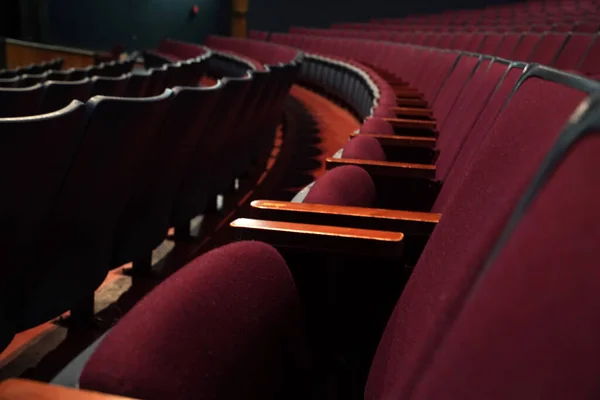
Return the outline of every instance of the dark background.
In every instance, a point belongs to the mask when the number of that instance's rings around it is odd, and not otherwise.
[[[229,34],[231,0],[0,0],[0,36],[4,36],[48,43],[99,50],[110,50],[117,42],[129,50],[155,47],[161,38],[168,37],[193,42],[202,42],[208,34]],[[249,29],[273,31],[285,31],[292,25],[319,27],[328,27],[332,22],[349,21],[366,21],[372,17],[399,17],[416,13],[434,13],[449,9],[480,8],[487,5],[506,3],[513,0],[456,0],[451,3],[444,0],[414,1],[376,0],[249,0],[248,25]],[[199,5],[199,13],[194,19],[189,16],[193,5]]]

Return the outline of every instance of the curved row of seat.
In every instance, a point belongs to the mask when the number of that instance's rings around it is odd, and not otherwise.
[[[43,73],[48,71],[59,70],[61,69],[64,59],[58,58],[53,60],[47,61],[37,64],[32,64],[14,69],[4,69],[0,70],[0,79],[4,79],[13,78],[19,75],[27,74],[31,75],[32,74],[34,75]]]
[[[144,71],[130,72],[117,76],[94,75],[96,71],[101,71],[105,68],[101,65],[91,68],[76,70],[54,71],[38,75],[23,75],[12,79],[19,87],[0,87],[0,116],[5,118],[27,116],[56,111],[66,106],[73,100],[86,101],[91,97],[97,95],[119,97],[137,97],[154,96],[162,93],[167,87],[182,86],[193,86],[197,84],[207,66],[210,53],[206,53],[204,56]],[[114,64],[120,70],[127,68],[131,69],[131,65],[128,61]]]
[[[3,349],[15,333],[47,321],[71,309],[76,318],[92,311],[94,291],[104,279],[109,270],[132,261],[146,268],[150,252],[161,243],[171,226],[189,226],[190,219],[203,212],[209,198],[214,197],[255,162],[271,151],[268,140],[279,120],[278,110],[294,78],[297,65],[289,64],[254,72],[249,64],[243,77],[225,78],[210,86],[197,86],[198,76],[192,86],[163,87],[173,82],[162,82],[163,91],[156,96],[134,98],[93,96],[85,103],[74,101],[64,108],[50,113],[16,118],[0,118],[5,153],[2,180],[4,187],[19,188],[2,197],[2,217],[7,229],[2,244],[6,267],[0,290],[0,344]],[[207,55],[178,64],[199,64],[209,59]],[[46,82],[47,88],[68,82]],[[187,74],[175,73],[174,78],[183,79]],[[236,66],[241,61],[230,59]]]
[[[595,241],[600,232],[585,230],[591,235],[581,242],[581,232],[600,216],[593,212],[597,193],[595,173],[600,97],[598,83],[541,66],[510,63],[482,56],[466,85],[478,89],[462,99],[484,104],[474,111],[462,106],[456,118],[474,113],[482,131],[465,167],[453,169],[437,198],[444,198],[443,215],[364,208],[388,192],[380,192],[375,167],[338,166],[318,180],[303,203],[257,202],[253,204],[256,220],[239,220],[233,223],[243,239],[261,239],[279,248],[286,261],[270,247],[257,242],[241,242],[218,249],[189,264],[144,299],[89,351],[79,381],[80,387],[142,398],[188,398],[202,394],[212,398],[306,398],[331,385],[313,386],[323,361],[336,372],[338,394],[359,397],[366,380],[365,399],[402,398],[556,398],[594,393],[598,370],[593,363],[594,334],[600,327],[594,318],[596,306]],[[328,344],[310,349],[333,354],[311,353],[313,363],[303,356],[308,351],[299,309],[300,302],[321,307],[331,323],[313,326],[316,309],[309,307],[308,331]],[[415,243],[411,238],[425,235],[427,243],[407,284],[388,278],[402,269],[403,256]],[[368,264],[340,264],[324,278],[329,259],[293,257],[290,248],[310,253],[328,251],[358,259],[368,253]],[[402,292],[381,339],[382,324],[372,317],[397,299],[391,295],[383,304],[381,290]],[[414,195],[414,188],[395,180],[401,199]],[[365,132],[352,141],[368,140],[356,148],[364,151],[371,136]],[[366,379],[373,347],[379,345]],[[314,290],[323,285],[337,294]],[[314,75],[314,82],[324,82],[322,75]],[[170,316],[167,336],[164,317]],[[385,259],[396,258],[390,266]]]

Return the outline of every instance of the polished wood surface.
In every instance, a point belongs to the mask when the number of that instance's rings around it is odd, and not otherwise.
[[[5,39],[6,67],[11,69],[32,64],[37,64],[57,58],[61,58],[64,60],[63,69],[74,68],[80,68],[95,64],[95,53],[91,51],[65,47],[48,45],[12,39]]]
[[[427,137],[411,136],[391,135],[372,133],[352,133],[351,138],[361,135],[368,135],[377,139],[382,147],[412,147],[434,149],[436,148],[437,138]]]
[[[355,165],[360,167],[367,171],[370,175],[394,177],[417,178],[434,179],[436,174],[436,165],[395,162],[371,161],[369,160],[326,158],[326,166],[327,170],[346,165]]]
[[[397,97],[396,102],[397,106],[402,107],[417,107],[424,108],[429,106],[427,101],[423,99],[404,99],[400,98],[399,100]]]
[[[391,124],[394,127],[402,128],[415,129],[434,130],[436,127],[436,121],[418,120],[410,119],[388,118],[384,118],[384,120]]]
[[[415,91],[411,90],[407,90],[402,88],[403,89],[395,89],[394,92],[398,100],[399,99],[421,99],[423,96],[419,93]]]
[[[354,254],[377,255],[392,257],[398,257],[402,256],[404,234],[400,232],[394,232],[308,224],[242,218],[238,218],[229,225],[238,231],[237,236],[243,240],[257,240],[265,242],[277,247],[294,248],[309,251]]]
[[[392,107],[392,111],[399,115],[414,116],[431,117],[433,114],[432,110],[428,108],[420,108],[398,107]]]
[[[60,386],[52,385],[45,383],[21,379],[10,379],[0,383],[0,400],[97,400],[134,400],[129,398],[89,391],[73,389]]]
[[[253,218],[269,220],[283,220],[289,222],[299,222],[315,224],[342,226],[364,229],[371,229],[401,232],[405,234],[412,234],[429,235],[438,223],[442,214],[436,213],[392,210],[386,209],[315,204],[267,200],[256,200],[251,203],[251,212]]]

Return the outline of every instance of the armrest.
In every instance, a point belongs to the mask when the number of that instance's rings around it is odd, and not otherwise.
[[[395,88],[394,93],[398,99],[421,99],[423,96],[419,93],[415,91],[403,89],[404,88],[400,89],[396,89]]]
[[[377,139],[382,147],[406,147],[435,149],[437,141],[436,138],[428,137],[411,136],[391,135],[372,133],[353,133],[350,138],[360,135],[368,135]]]
[[[237,236],[244,240],[257,240],[265,242],[277,247],[291,248],[310,251],[340,253],[363,255],[374,255],[388,257],[401,257],[403,252],[403,244],[404,234],[397,232],[347,228],[331,226],[284,222],[242,218],[238,218],[229,225],[237,231]]]
[[[432,110],[428,108],[421,108],[399,107],[392,107],[391,110],[398,115],[409,116],[430,117],[434,116]]]
[[[357,207],[313,204],[266,200],[256,200],[251,203],[251,213],[254,218],[272,220],[341,226],[364,229],[369,229],[401,232],[407,235],[425,235],[429,236],[439,221],[442,214]]]
[[[433,121],[409,119],[387,118],[383,119],[396,128],[420,129],[429,130],[434,130],[436,127],[436,123],[437,122]]]
[[[415,178],[434,179],[436,174],[436,165],[395,162],[388,162],[352,159],[344,159],[326,158],[326,169],[329,170],[339,166],[348,165],[356,165],[366,170],[371,176],[377,176]]]
[[[397,106],[402,107],[412,107],[425,108],[429,106],[428,102],[426,100],[422,99],[407,99],[397,98],[396,101]]]
[[[39,382],[21,379],[10,379],[0,383],[0,399],[5,400],[44,400],[48,399],[75,400],[132,400],[134,399],[83,390],[73,389],[55,385]]]

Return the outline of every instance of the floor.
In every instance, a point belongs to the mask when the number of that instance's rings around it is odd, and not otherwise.
[[[110,272],[106,279],[96,293],[96,319],[94,329],[72,327],[68,329],[68,313],[57,319],[24,332],[17,335],[9,347],[0,354],[0,380],[19,376],[42,381],[48,381],[72,358],[113,325],[141,297],[159,283],[161,278],[134,281],[127,273],[130,264]],[[313,176],[317,177],[324,173],[324,159],[334,154],[347,141],[350,134],[359,128],[359,123],[348,111],[311,91],[295,85],[290,94],[305,105],[314,118],[320,131],[319,155],[320,167],[313,171]],[[185,259],[189,250],[185,244],[179,244],[166,240],[153,254],[154,271],[160,276],[162,270],[172,269],[174,265],[178,267],[184,264],[177,260]]]

